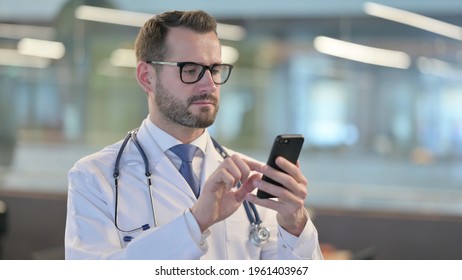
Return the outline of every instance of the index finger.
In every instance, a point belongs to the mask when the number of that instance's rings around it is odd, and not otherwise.
[[[265,166],[265,164],[261,162],[256,161],[245,158],[242,158],[250,168],[252,171],[256,171],[261,173],[263,166]]]
[[[263,165],[263,164],[256,161],[251,160],[247,158],[245,158],[237,154],[233,154],[230,158],[231,158],[234,164],[238,167],[241,172],[242,178],[241,176],[241,180],[243,180],[247,179],[252,171],[256,171],[260,172]]]

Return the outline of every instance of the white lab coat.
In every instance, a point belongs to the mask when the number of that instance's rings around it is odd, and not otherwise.
[[[113,171],[115,160],[122,142],[115,144],[82,159],[76,163],[69,173],[68,207],[65,238],[65,247],[66,259],[322,259],[316,230],[310,219],[301,235],[297,238],[289,234],[277,225],[274,211],[257,206],[264,225],[272,230],[270,241],[262,248],[255,247],[249,241],[250,225],[243,206],[227,219],[214,225],[206,233],[201,234],[198,226],[189,210],[194,204],[196,199],[189,186],[169,159],[158,147],[147,127],[151,123],[146,119],[140,128],[137,137],[147,156],[152,174],[152,188],[148,190],[142,158],[131,140],[123,153],[120,163],[119,191],[118,198],[118,227],[123,230],[129,230],[148,224],[152,227],[148,230],[126,233],[120,231],[114,226],[115,194]],[[223,160],[222,156],[216,151],[209,136],[208,139],[201,183],[214,171]],[[153,227],[153,217],[150,199],[151,195],[157,219],[157,227]],[[134,237],[130,242],[123,241],[125,236]]]

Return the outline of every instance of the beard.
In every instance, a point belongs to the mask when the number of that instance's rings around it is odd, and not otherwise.
[[[175,97],[163,86],[161,82],[158,82],[156,86],[155,101],[157,107],[164,117],[174,123],[191,128],[204,128],[208,127],[214,123],[219,107],[218,100],[215,96],[208,94],[204,94],[197,96],[193,96],[189,98],[185,102]],[[187,109],[192,102],[201,101],[203,100],[213,101],[214,108],[207,107],[202,109],[198,115],[195,115]]]

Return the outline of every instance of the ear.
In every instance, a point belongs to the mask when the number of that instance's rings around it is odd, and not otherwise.
[[[154,79],[154,75],[150,74],[155,70],[147,63],[143,61],[140,61],[137,66],[136,69],[136,75],[137,81],[141,88],[147,93],[152,92],[153,86],[154,85],[152,79]]]

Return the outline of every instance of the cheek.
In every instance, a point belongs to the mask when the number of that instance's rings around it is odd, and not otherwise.
[[[158,86],[162,88],[166,91],[176,95],[182,92],[186,91],[185,84],[182,83],[179,77],[178,77],[173,73],[167,73],[163,72],[158,79]]]

